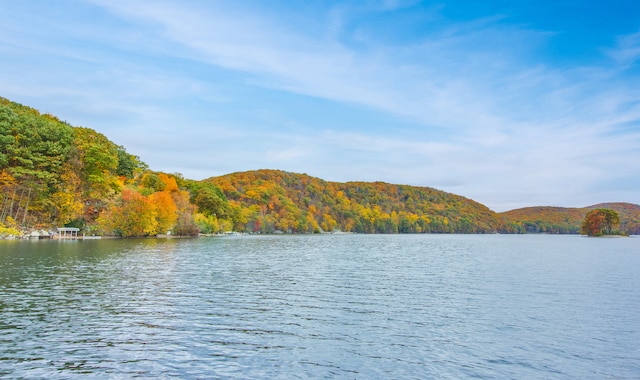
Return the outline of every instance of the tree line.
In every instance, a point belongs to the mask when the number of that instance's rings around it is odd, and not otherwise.
[[[609,209],[615,211],[619,216],[619,230],[625,234],[640,235],[640,205],[619,202],[617,203],[603,203],[581,208],[574,208],[552,207],[547,206],[541,207],[530,207],[513,210],[498,214],[509,224],[518,226],[526,233],[575,234],[584,233],[583,222],[588,213],[597,209]]]

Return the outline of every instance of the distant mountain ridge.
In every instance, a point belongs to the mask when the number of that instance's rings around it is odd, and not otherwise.
[[[522,225],[527,233],[571,233],[576,234],[580,232],[580,226],[586,215],[590,210],[601,208],[606,208],[615,210],[619,214],[621,222],[620,226],[620,230],[629,234],[637,235],[640,234],[640,205],[630,203],[618,202],[608,202],[580,208],[572,208],[543,206],[522,208],[500,213],[498,214],[504,218],[507,223]]]

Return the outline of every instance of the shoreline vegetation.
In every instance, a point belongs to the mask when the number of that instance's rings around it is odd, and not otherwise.
[[[263,236],[285,236],[302,235],[300,234],[290,234],[274,233],[268,234],[241,232],[229,232],[227,233],[199,234],[195,236],[178,236],[162,234],[151,236],[140,236],[124,237],[112,235],[100,236],[78,236],[78,238],[67,238],[53,237],[44,239],[35,237],[29,235],[17,236],[1,236],[0,241],[64,241],[123,240],[155,239],[160,240],[204,239],[215,238],[240,237]],[[520,235],[561,235],[599,239],[636,238],[640,237],[640,235],[619,234],[592,236],[581,234],[565,234],[543,233],[534,233],[532,234],[516,234]],[[318,235],[346,235],[359,234],[354,232],[326,232]],[[458,235],[455,233],[449,234],[431,234],[434,235]],[[406,234],[394,233],[389,235],[408,235]],[[503,234],[497,233],[493,235],[501,235]],[[361,234],[364,235],[373,235],[371,234]],[[508,235],[517,235],[515,234],[505,234]]]
[[[584,219],[590,211],[604,208],[614,210],[619,216],[619,230],[624,234],[640,234],[640,206],[628,203],[605,203],[582,208],[532,207],[498,213],[471,199],[432,188],[373,182],[330,182],[304,174],[267,169],[228,174],[199,181],[185,178],[180,174],[151,170],[141,159],[92,129],[72,126],[56,117],[0,97],[0,238],[31,236],[36,230],[52,237],[58,228],[78,228],[79,235],[108,237],[217,236],[223,234],[404,233],[440,233],[515,234],[528,233],[579,234]]]

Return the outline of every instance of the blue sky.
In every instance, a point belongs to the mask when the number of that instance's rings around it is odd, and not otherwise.
[[[305,173],[331,181],[379,181],[432,187],[472,198],[497,211],[535,205],[582,206],[608,201],[640,202],[640,2],[626,0],[588,1],[288,1],[244,0],[222,1],[147,1],[143,0],[39,1],[3,0],[0,22],[0,95],[55,115],[73,125],[94,128],[142,159],[153,169],[180,173],[194,180],[239,171],[268,168]]]

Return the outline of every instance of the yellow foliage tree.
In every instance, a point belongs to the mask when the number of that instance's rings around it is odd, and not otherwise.
[[[179,188],[176,181],[174,177],[171,177],[163,173],[159,173],[158,176],[163,183],[165,184],[164,191],[167,192],[174,192],[179,191]]]
[[[55,223],[58,225],[63,225],[73,220],[82,216],[84,209],[84,204],[82,200],[82,180],[71,165],[65,165],[64,171],[61,175],[61,184],[58,191],[51,195],[51,200],[55,209]]]
[[[16,236],[20,235],[20,232],[17,227],[17,224],[14,219],[10,216],[6,217],[6,218],[4,223],[0,223],[0,236],[10,236],[8,235]]]
[[[61,226],[81,216],[84,208],[81,198],[77,197],[77,193],[60,191],[51,195],[51,200],[56,209],[55,222],[56,224]]]
[[[157,223],[157,228],[160,233],[164,233],[172,229],[176,223],[178,216],[177,207],[170,193],[165,190],[165,191],[153,193],[149,197],[150,202],[155,212]]]

